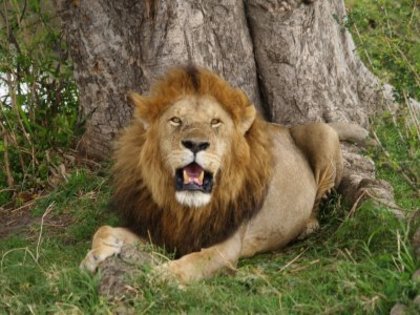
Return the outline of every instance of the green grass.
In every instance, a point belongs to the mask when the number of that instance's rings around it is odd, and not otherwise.
[[[419,78],[420,68],[420,43],[419,39],[420,29],[420,20],[419,3],[415,0],[345,0],[348,10],[348,18],[347,25],[352,33],[359,54],[365,63],[379,78],[395,87],[397,92],[397,98],[403,101],[403,92],[420,100]]]
[[[0,278],[0,312],[21,314],[34,312],[40,314],[53,311],[68,310],[79,307],[83,304],[83,309],[93,313],[102,303],[96,293],[96,280],[89,275],[82,273],[78,270],[78,265],[89,247],[89,240],[99,225],[107,223],[115,225],[117,222],[115,218],[106,208],[109,195],[108,187],[106,178],[93,174],[86,170],[78,170],[73,173],[68,182],[46,197],[39,200],[31,212],[34,217],[44,217],[44,224],[41,232],[41,223],[35,225],[19,235],[10,236],[0,242],[0,251],[2,255]],[[64,226],[49,225],[50,219],[58,216],[70,218]],[[49,208],[53,210],[46,212]]]
[[[321,220],[323,228],[318,234],[305,241],[296,243],[282,252],[271,253],[240,261],[236,274],[232,276],[221,275],[213,279],[192,285],[184,290],[165,284],[149,286],[147,279],[140,279],[135,285],[136,295],[125,301],[138,312],[163,313],[173,312],[204,313],[298,313],[302,314],[327,313],[365,314],[366,312],[385,313],[398,301],[408,304],[414,313],[414,306],[411,301],[419,288],[410,278],[416,267],[408,242],[408,224],[398,220],[385,209],[368,203],[361,207],[352,218],[346,219],[346,213],[338,198],[325,207]],[[78,270],[78,265],[88,249],[90,238],[99,225],[119,223],[105,208],[109,195],[106,178],[84,171],[77,171],[70,177],[69,182],[48,197],[40,201],[33,211],[36,216],[42,216],[50,204],[54,203],[53,210],[46,215],[39,247],[40,223],[23,234],[11,236],[0,242],[1,262],[0,285],[0,313],[28,314],[65,313],[101,314],[116,310],[121,305],[98,296],[97,290],[98,278]],[[48,225],[48,216],[71,214],[72,222],[62,229]]]
[[[411,280],[412,273],[419,267],[410,245],[410,239],[419,222],[398,220],[385,208],[370,202],[364,204],[349,219],[338,195],[323,208],[321,215],[321,231],[308,239],[291,245],[284,250],[241,260],[234,275],[221,275],[209,280],[194,284],[182,290],[172,285],[153,284],[141,275],[133,287],[134,295],[123,302],[138,313],[218,313],[321,314],[387,314],[394,303],[401,302],[408,306],[408,314],[418,314],[420,310],[411,301],[419,293],[420,285]],[[31,224],[0,240],[0,314],[114,314],[123,307],[120,302],[107,300],[97,294],[98,277],[80,271],[78,266],[90,246],[90,240],[97,227],[104,224],[118,225],[118,220],[106,209],[109,198],[109,179],[103,167],[100,173],[85,169],[74,170],[67,182],[37,201],[30,210]],[[350,9],[348,25],[358,46],[358,52],[370,68],[381,78],[395,85],[402,102],[405,94],[420,98],[415,72],[419,73],[419,16],[414,7],[415,1],[359,1],[347,0]],[[420,151],[415,129],[409,124],[408,115],[403,105],[397,116],[386,115],[373,123],[382,146],[368,153],[376,160],[379,176],[393,184],[397,203],[409,214],[420,209],[418,186]],[[28,216],[27,209],[20,212]]]

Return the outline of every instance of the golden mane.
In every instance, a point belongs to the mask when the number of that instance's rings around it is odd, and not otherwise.
[[[179,204],[175,198],[175,190],[172,175],[164,169],[158,143],[159,135],[158,124],[152,124],[146,131],[137,118],[146,116],[150,122],[155,122],[165,110],[179,98],[189,95],[212,95],[230,115],[235,124],[239,124],[247,109],[252,105],[247,97],[241,90],[231,87],[228,83],[209,71],[191,66],[174,68],[152,87],[150,95],[142,98],[142,102],[148,104],[135,110],[135,118],[117,142],[113,172],[114,186],[112,205],[125,219],[130,228],[144,238],[149,239],[154,243],[181,255],[210,246],[227,238],[245,221],[253,217],[261,208],[266,195],[271,175],[273,159],[270,151],[271,141],[266,131],[267,125],[258,115],[245,135],[237,133],[232,135],[232,147],[229,154],[223,159],[223,170],[219,172],[210,203],[199,209],[192,209]]]

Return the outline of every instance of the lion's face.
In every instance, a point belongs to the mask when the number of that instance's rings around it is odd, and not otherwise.
[[[187,96],[177,101],[164,112],[158,120],[159,136],[159,145],[165,167],[173,175],[177,202],[190,207],[201,207],[210,202],[213,188],[225,156],[229,152],[231,135],[235,130],[232,119],[216,100],[210,96]]]
[[[133,147],[141,146],[139,151],[140,157],[139,167],[142,178],[157,205],[164,208],[171,208],[175,199],[182,206],[196,208],[213,205],[213,201],[218,204],[221,199],[230,202],[237,197],[247,175],[239,170],[249,163],[250,151],[246,134],[250,129],[256,118],[255,108],[243,92],[232,87],[211,72],[202,69],[188,70],[181,68],[170,71],[166,78],[155,85],[148,96],[142,96],[136,93],[130,93],[129,98],[135,109],[135,122],[143,124],[143,130],[139,130],[140,142],[133,137]],[[127,155],[133,154],[134,150],[127,149]],[[125,157],[121,161],[130,159]]]

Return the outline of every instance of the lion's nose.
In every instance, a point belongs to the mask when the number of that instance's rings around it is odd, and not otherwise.
[[[210,143],[208,142],[200,142],[189,140],[183,140],[181,142],[184,147],[190,150],[194,153],[207,149],[210,145]]]

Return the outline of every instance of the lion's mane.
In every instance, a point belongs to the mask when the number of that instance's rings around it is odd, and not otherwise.
[[[238,124],[246,108],[252,105],[247,97],[241,90],[233,88],[226,82],[211,72],[192,66],[175,68],[153,86],[150,95],[142,98],[147,104],[147,110],[136,108],[133,121],[123,132],[117,143],[114,159],[113,175],[114,189],[111,206],[122,215],[130,228],[142,237],[181,255],[207,247],[224,240],[237,230],[241,224],[255,215],[261,208],[265,198],[271,176],[272,165],[271,142],[266,131],[267,125],[258,115],[249,130],[243,135],[239,133],[231,135],[232,145],[230,152],[225,156],[213,190],[211,202],[200,209],[188,208],[176,202],[173,176],[164,168],[158,142],[159,124],[152,124],[146,131],[138,118],[147,116],[152,122],[158,119],[165,109],[182,96],[191,95],[212,95],[230,115],[234,123]]]

